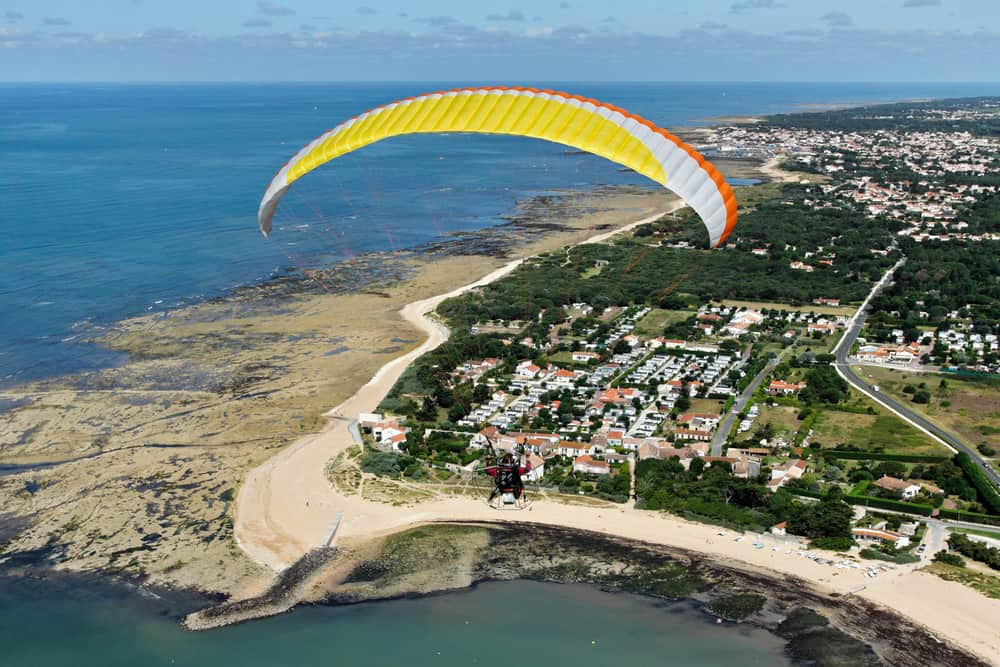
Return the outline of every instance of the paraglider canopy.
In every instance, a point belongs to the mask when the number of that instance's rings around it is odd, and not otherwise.
[[[262,233],[268,236],[279,201],[294,181],[333,159],[386,138],[405,134],[454,132],[516,135],[547,140],[599,155],[642,174],[680,196],[703,219],[713,248],[722,243],[738,221],[735,194],[716,168],[699,153],[671,133],[620,108],[594,100],[555,91],[510,87],[487,87],[437,92],[397,101],[361,114],[327,131],[299,150],[274,176],[259,205],[258,220]]]

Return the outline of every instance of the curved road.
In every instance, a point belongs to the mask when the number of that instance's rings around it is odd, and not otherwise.
[[[854,387],[914,426],[956,452],[964,452],[977,462],[994,485],[1000,487],[1000,474],[981,458],[978,452],[972,447],[891,397],[877,391],[869,384],[862,379],[849,367],[848,355],[866,320],[871,299],[879,294],[891,278],[897,268],[905,262],[904,257],[885,274],[872,290],[848,324],[847,329],[834,351],[836,357],[834,365],[839,375]]]

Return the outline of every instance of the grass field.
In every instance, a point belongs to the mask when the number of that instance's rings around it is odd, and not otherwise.
[[[812,442],[819,442],[825,447],[834,447],[843,443],[857,449],[895,453],[938,455],[948,455],[950,451],[931,438],[881,407],[875,407],[877,414],[861,414],[825,409],[817,418],[813,426]],[[852,405],[876,406],[874,402],[852,391]]]
[[[913,372],[865,365],[852,367],[858,375],[879,386],[880,390],[904,403],[911,409],[925,416],[945,430],[954,433],[974,447],[984,443],[1000,451],[1000,381],[973,381],[946,374]],[[913,403],[910,396],[902,391],[907,384],[917,385],[924,383],[933,396],[928,404]],[[942,390],[939,385],[943,379],[947,382],[947,388]]]
[[[850,316],[856,309],[849,306],[827,306],[816,304],[807,304],[800,306],[794,306],[787,304],[773,302],[730,300],[722,300],[723,304],[735,307],[749,308],[758,310],[763,309],[772,309],[785,310],[791,312],[813,312],[828,315],[839,316],[837,315]]]
[[[720,414],[722,408],[723,402],[715,399],[699,398],[693,398],[691,401],[691,407],[687,412],[700,413],[705,413]]]
[[[737,440],[742,441],[749,440],[760,426],[771,423],[775,436],[784,437],[786,441],[791,441],[797,433],[801,423],[797,418],[799,412],[798,408],[787,406],[769,406],[761,404],[760,412],[750,431],[740,434]]]
[[[667,310],[654,308],[644,317],[636,323],[634,333],[643,338],[654,338],[662,335],[664,329],[667,325],[686,320],[690,317],[695,314],[695,311],[685,310]]]

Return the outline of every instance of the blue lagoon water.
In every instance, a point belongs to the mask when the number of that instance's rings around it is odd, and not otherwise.
[[[697,667],[737,665],[779,667],[793,664],[784,654],[784,641],[760,629],[713,624],[712,620],[684,603],[662,604],[637,596],[605,593],[583,586],[512,582],[482,585],[472,590],[418,599],[340,607],[305,607],[279,617],[203,633],[186,633],[175,619],[155,613],[156,605],[112,592],[17,584],[14,591],[0,588],[0,664],[21,667],[62,667],[66,665],[99,665],[103,667],[163,666],[214,667],[225,665],[255,667],[331,665],[382,667],[386,665],[514,667],[518,665],[572,665],[579,667],[666,665]]]
[[[115,362],[113,355],[79,343],[93,328],[152,310],[161,310],[224,293],[232,287],[264,280],[282,270],[327,262],[370,251],[413,247],[454,232],[499,224],[523,197],[552,190],[620,183],[643,184],[642,178],[593,156],[568,154],[560,146],[513,137],[415,136],[386,141],[348,156],[300,181],[279,209],[277,233],[267,242],[256,231],[255,214],[260,195],[276,169],[305,142],[346,118],[388,101],[456,84],[169,85],[0,85],[0,386]],[[610,101],[670,128],[698,124],[715,116],[777,112],[819,103],[844,103],[996,93],[981,86],[953,84],[554,84],[548,86]]]

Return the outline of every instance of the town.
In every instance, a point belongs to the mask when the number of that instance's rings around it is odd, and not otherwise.
[[[375,412],[356,415],[364,449],[361,470],[454,484],[481,473],[487,448],[521,455],[531,492],[665,510],[730,528],[809,537],[812,545],[838,549],[857,544],[875,560],[929,559],[944,549],[940,518],[992,522],[1000,511],[1000,496],[967,454],[956,455],[841,379],[832,366],[842,337],[870,299],[861,333],[847,348],[848,362],[880,389],[912,404],[944,409],[966,389],[962,373],[995,374],[1000,368],[1000,320],[990,300],[974,298],[963,273],[950,274],[930,293],[920,284],[942,246],[967,255],[967,265],[996,261],[990,250],[1000,239],[990,217],[998,188],[985,175],[997,162],[997,141],[967,132],[796,127],[776,117],[770,123],[719,127],[705,133],[705,149],[718,155],[771,160],[796,173],[792,182],[776,190],[767,185],[749,189],[742,225],[722,249],[697,261],[726,263],[746,276],[721,292],[678,263],[700,243],[671,215],[613,245],[572,248],[565,257],[539,257],[512,277],[446,303],[439,311],[457,331],[452,340],[417,363]],[[819,526],[808,518],[816,502],[852,510],[835,525]],[[561,284],[563,295],[537,300],[550,290],[533,286]],[[869,293],[880,278],[894,272],[886,290]],[[933,123],[952,118],[930,109],[922,118]],[[821,212],[806,234],[799,224],[815,211]],[[996,453],[985,441],[980,454]],[[960,119],[979,112],[954,111]]]

